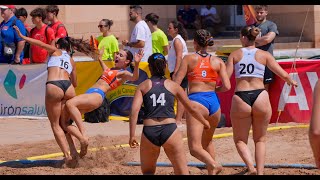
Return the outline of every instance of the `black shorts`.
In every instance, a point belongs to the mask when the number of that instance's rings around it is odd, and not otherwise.
[[[265,69],[264,78],[264,84],[269,84],[273,82],[274,78],[273,79],[274,74],[266,65]]]
[[[155,145],[160,147],[167,141],[177,128],[177,127],[176,123],[169,123],[171,124],[166,124],[150,126],[144,126],[142,131],[144,135],[149,141]]]
[[[56,80],[54,81],[47,81],[46,84],[52,84],[58,87],[63,90],[63,91],[65,94],[68,89],[72,84],[70,80]]]
[[[260,93],[264,91],[266,89],[256,89],[258,90],[243,91],[239,91],[235,92],[235,95],[239,96],[240,98],[250,106],[252,107],[254,103],[260,94]]]
[[[185,76],[180,85],[183,89],[186,89],[188,86],[188,81],[187,76]],[[172,78],[173,72],[171,73],[170,74],[171,80]]]

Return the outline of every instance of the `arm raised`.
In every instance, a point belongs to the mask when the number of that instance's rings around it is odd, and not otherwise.
[[[97,60],[98,59],[100,65],[103,70],[104,71],[109,69],[109,67],[103,62],[102,57],[105,49],[104,46],[99,50],[96,51],[100,52],[98,54]]]
[[[31,44],[34,45],[38,46],[47,50],[49,54],[52,54],[58,50],[56,47],[45,43],[39,40],[24,36],[20,31],[18,27],[14,25],[13,27],[16,31],[19,37],[20,37]]]
[[[127,81],[127,80],[131,81],[135,81],[138,80],[139,76],[139,64],[141,60],[144,55],[144,53],[143,49],[140,49],[138,53],[135,53],[134,61],[135,63],[134,69],[133,73],[131,73],[128,71],[124,71],[118,72],[117,77],[118,78],[123,80],[121,81]]]

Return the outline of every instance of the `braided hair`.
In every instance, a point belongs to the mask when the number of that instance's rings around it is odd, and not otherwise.
[[[210,32],[204,29],[200,29],[195,32],[194,39],[199,45],[201,47],[213,46],[214,45],[214,41],[213,37],[212,37]]]

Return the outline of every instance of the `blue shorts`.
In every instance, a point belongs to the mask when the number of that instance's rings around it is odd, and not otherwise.
[[[105,94],[101,89],[97,88],[90,88],[84,93],[86,94],[97,93],[101,95],[102,99],[103,101],[105,97]]]
[[[212,92],[198,92],[189,94],[188,96],[190,100],[197,102],[201,104],[206,107],[209,111],[209,116],[210,116],[216,112],[217,112],[220,107],[220,102],[218,98],[218,97],[214,91],[210,91]]]

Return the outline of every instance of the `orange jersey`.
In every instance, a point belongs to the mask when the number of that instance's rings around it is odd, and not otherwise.
[[[111,89],[115,89],[116,88],[120,85],[122,84],[117,80],[116,76],[118,72],[118,71],[122,71],[120,70],[115,70],[107,69],[107,70],[103,72],[102,76],[99,78],[105,81],[110,87]]]
[[[196,82],[194,81],[203,82],[216,82],[218,77],[218,73],[211,67],[210,61],[211,55],[208,54],[204,57],[200,55],[197,52],[198,56],[198,63],[196,67],[190,72],[187,75],[189,83],[190,82]]]

